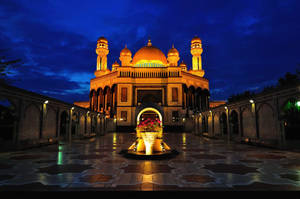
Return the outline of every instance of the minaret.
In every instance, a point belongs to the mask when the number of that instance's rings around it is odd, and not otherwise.
[[[192,73],[198,75],[202,77],[204,76],[204,70],[202,70],[202,62],[201,55],[203,51],[202,46],[202,44],[200,38],[196,36],[196,37],[193,38],[191,42],[191,51],[190,51],[193,57],[192,58],[192,71],[189,71]]]
[[[97,42],[97,45],[96,52],[98,56],[97,59],[97,70],[106,70],[107,68],[107,56],[109,52],[108,46],[108,42],[106,38],[102,37],[100,37]]]
[[[102,37],[100,37],[97,41],[97,45],[96,52],[98,56],[97,57],[97,64],[96,68],[95,75],[98,76],[106,72],[107,71],[109,71],[107,67],[107,56],[109,52],[108,46],[108,42],[106,38]]]

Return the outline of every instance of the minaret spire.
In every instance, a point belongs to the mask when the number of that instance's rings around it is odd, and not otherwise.
[[[152,46],[151,40],[149,36],[147,46]]]

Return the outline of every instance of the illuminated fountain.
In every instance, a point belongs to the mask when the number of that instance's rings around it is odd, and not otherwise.
[[[161,159],[173,157],[179,153],[175,150],[172,150],[163,140],[163,134],[162,117],[160,113],[156,109],[152,108],[144,108],[139,114],[137,118],[136,139],[132,145],[126,150],[123,150],[119,153],[129,158],[142,159]]]

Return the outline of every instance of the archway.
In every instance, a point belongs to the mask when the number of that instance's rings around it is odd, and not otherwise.
[[[283,118],[285,133],[286,140],[300,140],[300,101],[298,101],[295,99],[290,99],[284,104],[283,109]]]
[[[15,109],[14,105],[8,100],[7,99],[3,100],[0,100],[0,142],[5,141],[13,141],[14,131],[14,125],[16,120],[15,113]]]
[[[202,133],[207,133],[207,122],[205,116],[203,116],[202,119]]]
[[[77,135],[79,120],[78,114],[74,112],[72,115],[72,121],[71,132],[72,136],[76,136]]]
[[[69,122],[69,120],[68,113],[65,111],[63,111],[60,116],[60,137],[62,137],[66,139]]]
[[[148,117],[149,118],[159,118],[160,122],[161,120],[161,124],[162,126],[162,122],[163,122],[161,113],[156,109],[151,107],[147,107],[140,111],[138,115],[137,116],[137,125],[144,119]]]
[[[223,112],[220,117],[219,120],[221,133],[222,135],[226,135],[227,133],[227,118],[226,113]]]
[[[238,135],[239,131],[238,117],[238,113],[234,110],[233,110],[230,115],[229,117],[230,133],[232,135]]]

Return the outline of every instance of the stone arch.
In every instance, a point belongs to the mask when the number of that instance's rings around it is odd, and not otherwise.
[[[209,98],[210,94],[208,90],[209,89],[204,88],[206,89],[203,89],[201,97],[201,109],[202,111],[210,109],[209,108]]]
[[[56,110],[52,107],[48,105],[46,107],[46,112],[44,124],[43,136],[44,138],[48,138],[55,137],[56,136],[57,118],[57,110]]]
[[[71,120],[72,118],[71,133],[72,136],[77,136],[78,134],[79,120],[79,116],[78,114],[80,113],[74,112],[72,114]]]
[[[104,92],[102,88],[100,86],[97,90],[97,98],[98,104],[97,102],[98,106],[97,104],[97,109],[99,112],[103,111],[104,103]]]
[[[22,129],[20,132],[20,136],[19,139],[22,140],[36,140],[40,138],[41,116],[41,110],[36,104],[30,103],[24,110],[24,116],[23,120]]]
[[[80,126],[80,131],[77,133],[81,135],[85,134],[86,126],[86,117],[84,113],[83,113],[81,114],[80,115],[80,122],[79,120]]]
[[[17,121],[17,116],[16,111],[17,113],[17,107],[16,107],[14,102],[11,100],[7,98],[1,98],[0,103],[0,143],[7,142],[12,142],[14,139],[15,130]]]
[[[252,112],[250,107],[246,106],[245,108],[244,106],[241,112],[241,120],[243,131],[243,136],[246,137],[252,138],[256,138],[256,129],[255,114],[253,113]]]
[[[214,126],[214,130],[213,134],[217,136],[221,134],[220,128],[221,130],[219,119],[220,121],[220,113],[218,112],[213,112],[212,115],[213,122]]]
[[[91,115],[89,112],[86,117],[86,134],[90,134],[91,132]]]
[[[190,109],[194,109],[195,105],[195,88],[192,84],[191,86],[189,86],[187,94],[187,100],[188,98],[187,102],[188,102],[187,104]]]
[[[198,87],[195,92],[195,102],[197,110],[200,111],[201,109],[201,103],[202,89],[201,87]]]
[[[207,133],[208,129],[207,125],[208,123],[206,114],[205,116],[204,114],[201,118],[201,125],[202,127],[201,132],[203,133]]]
[[[97,123],[97,116],[95,115],[91,115],[91,133],[96,133]]]
[[[67,138],[69,125],[69,115],[68,111],[65,110],[61,112],[60,115],[60,137],[64,138],[65,139]]]
[[[222,112],[220,115],[219,119],[219,123],[221,135],[227,135],[228,131],[227,120],[227,116],[225,112]]]
[[[230,134],[235,136],[239,134],[239,121],[238,116],[239,118],[238,112],[235,110],[231,110],[229,116],[229,128]]]
[[[260,104],[257,110],[258,129],[259,130],[260,138],[267,139],[273,139],[277,137],[276,132],[276,122],[273,108],[270,104],[266,103],[261,103],[263,104]]]
[[[104,89],[104,105],[105,109],[103,110],[110,110],[111,106],[111,99],[112,97],[111,92],[111,88],[109,86],[105,86]]]
[[[93,88],[90,92],[89,96],[90,102],[90,110],[95,111],[97,107],[97,93]]]

